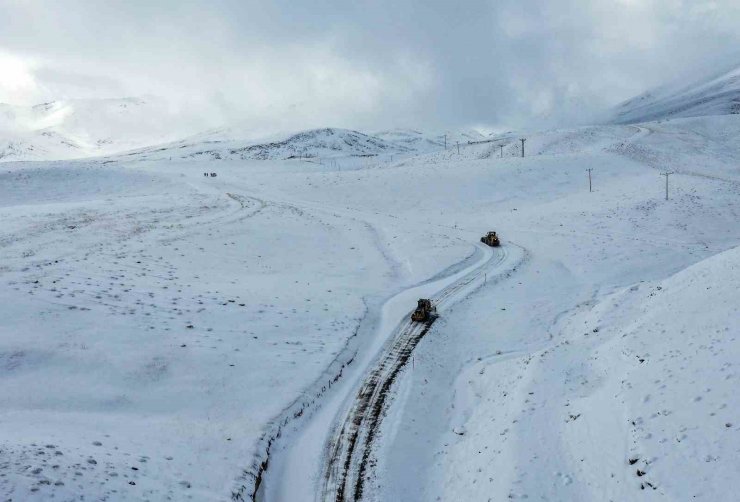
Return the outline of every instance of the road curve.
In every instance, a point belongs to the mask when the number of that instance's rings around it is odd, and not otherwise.
[[[371,458],[374,443],[386,408],[389,404],[390,391],[398,375],[410,358],[415,347],[431,328],[433,320],[426,323],[413,323],[407,315],[393,333],[381,354],[369,368],[349,408],[330,439],[320,498],[324,501],[344,502],[361,500],[372,463]],[[432,296],[432,300],[440,314],[479,287],[486,281],[495,281],[510,274],[525,256],[523,250],[517,246],[511,244],[495,249],[484,262]],[[480,245],[487,253],[491,249]]]

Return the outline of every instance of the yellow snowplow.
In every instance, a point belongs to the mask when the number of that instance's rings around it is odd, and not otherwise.
[[[487,245],[492,247],[496,247],[500,246],[500,242],[498,237],[495,231],[491,231],[481,238],[481,242]]]
[[[417,322],[425,322],[429,320],[432,316],[436,314],[436,308],[429,299],[419,299],[417,307],[414,311],[411,316],[412,321]]]

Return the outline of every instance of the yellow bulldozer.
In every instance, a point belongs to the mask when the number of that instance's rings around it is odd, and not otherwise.
[[[481,242],[487,245],[492,247],[496,247],[500,246],[500,242],[498,237],[495,231],[489,231],[485,236],[481,237]]]
[[[436,315],[436,308],[429,299],[419,299],[417,307],[414,311],[411,316],[412,321],[417,322],[425,322],[429,320],[432,316]]]

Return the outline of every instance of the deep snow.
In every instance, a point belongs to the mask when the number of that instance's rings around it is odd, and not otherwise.
[[[737,246],[740,241],[740,174],[738,170],[740,119],[710,117],[633,126],[589,127],[528,135],[524,160],[516,138],[455,149],[352,165],[288,161],[126,160],[3,164],[0,173],[0,294],[4,308],[0,325],[0,494],[15,500],[90,498],[223,500],[250,481],[278,424],[290,423],[273,445],[263,489],[266,498],[280,500],[280,465],[300,465],[309,500],[318,495],[324,464],[321,447],[348,408],[364,369],[355,359],[373,360],[377,340],[414,306],[395,305],[396,322],[382,321],[381,313],[396,295],[469,258],[477,238],[491,228],[527,251],[524,266],[507,279],[478,288],[444,314],[416,349],[413,366],[404,368],[381,428],[366,496],[380,500],[480,500],[522,497],[556,500],[630,500],[643,495],[684,501],[687,493],[708,500],[728,499],[735,492],[737,399],[733,391],[733,355],[737,349]],[[291,448],[307,429],[319,451]],[[663,169],[673,170],[670,200],[664,201]],[[586,168],[593,168],[594,192],[589,193]],[[341,370],[343,385],[325,389]]]

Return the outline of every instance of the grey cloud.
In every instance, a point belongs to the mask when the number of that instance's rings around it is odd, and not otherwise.
[[[239,120],[256,128],[297,128],[330,125],[365,128],[392,126],[427,127],[485,125],[496,127],[540,126],[591,120],[601,110],[667,80],[690,77],[738,63],[740,8],[735,1],[632,0],[587,2],[572,0],[513,0],[452,2],[433,0],[355,2],[337,1],[169,1],[165,2],[25,1],[11,0],[0,23],[0,50],[39,61],[33,73],[46,93],[68,93],[75,96],[119,93],[160,95],[203,114],[208,123]]]

